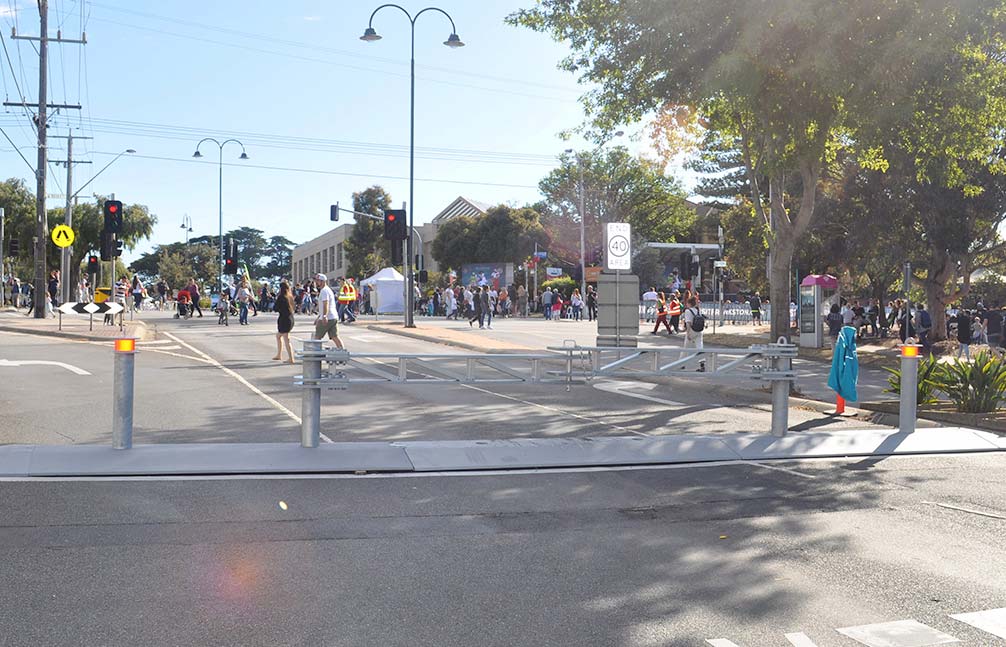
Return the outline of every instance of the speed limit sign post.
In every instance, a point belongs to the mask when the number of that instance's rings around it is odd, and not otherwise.
[[[631,225],[627,223],[607,223],[605,231],[605,269],[615,272],[615,346],[621,346],[621,328],[620,275],[622,270],[631,270]],[[638,334],[638,323],[634,332]]]
[[[631,225],[627,223],[606,223],[605,247],[606,251],[605,260],[605,266],[607,270],[619,271],[631,269]]]

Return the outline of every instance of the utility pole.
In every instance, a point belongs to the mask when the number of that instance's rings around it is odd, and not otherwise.
[[[81,163],[90,164],[90,161],[74,161],[72,154],[72,143],[74,139],[93,139],[89,137],[74,137],[71,130],[67,136],[53,136],[53,138],[65,138],[67,142],[67,160],[52,160],[56,164],[64,163],[67,169],[66,186],[66,202],[64,218],[64,225],[73,228],[73,207],[75,195],[72,190],[72,168],[74,163]],[[61,249],[61,302],[69,302],[72,297],[72,288],[69,280],[73,272],[70,267],[72,260],[72,246]]]
[[[6,259],[4,251],[4,239],[5,217],[5,212],[4,208],[0,207],[0,307],[1,309],[6,299],[5,291],[6,291]]]
[[[40,17],[39,60],[39,80],[37,125],[38,145],[36,175],[37,184],[36,191],[36,232],[34,240],[35,269],[34,276],[34,318],[45,318],[46,314],[45,302],[47,289],[45,274],[46,241],[48,234],[48,227],[46,209],[46,184],[47,154],[46,146],[47,114],[47,58],[48,0],[38,0]]]
[[[48,227],[46,210],[47,128],[47,107],[80,109],[80,105],[56,104],[47,104],[47,83],[48,45],[49,41],[86,44],[86,37],[83,33],[80,39],[63,39],[61,33],[57,32],[57,38],[51,39],[48,35],[48,0],[38,0],[40,20],[40,33],[38,37],[16,35],[16,29],[12,31],[11,39],[37,40],[39,56],[39,79],[37,123],[38,147],[36,174],[36,228],[34,240],[35,269],[34,274],[34,318],[45,318],[46,281],[45,274],[46,261],[45,257],[48,233]],[[21,102],[4,102],[4,105],[27,106],[23,98]]]

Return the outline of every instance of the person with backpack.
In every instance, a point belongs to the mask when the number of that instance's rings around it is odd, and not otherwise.
[[[703,348],[703,333],[705,326],[705,318],[698,307],[698,301],[696,297],[690,296],[687,301],[687,307],[684,313],[685,333],[684,348],[692,348],[700,350]],[[698,371],[705,371],[705,361],[700,361]]]

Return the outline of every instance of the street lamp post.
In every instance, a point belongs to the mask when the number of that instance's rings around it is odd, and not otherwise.
[[[185,213],[180,228],[184,230],[185,234],[185,243],[187,247],[189,240],[189,233],[193,232],[192,221],[190,217]]]
[[[428,7],[421,10],[414,16],[401,6],[389,3],[380,6],[372,12],[364,35],[359,38],[370,43],[382,39],[373,27],[373,20],[377,13],[383,9],[391,7],[400,10],[410,20],[411,32],[410,90],[410,143],[409,158],[410,162],[409,179],[409,231],[414,231],[414,216],[415,212],[414,191],[415,89],[415,24],[420,15],[428,11],[435,11],[444,15],[451,22],[451,32],[444,44],[453,49],[464,45],[457,34],[453,20],[447,12],[437,7]],[[405,327],[414,327],[414,281],[412,265],[413,253],[413,242],[411,234],[407,239],[405,264],[407,285],[405,323]]]
[[[208,141],[212,142],[217,145],[219,150],[218,179],[218,211],[219,231],[218,250],[219,254],[218,261],[218,295],[222,295],[223,291],[223,278],[224,262],[223,239],[222,214],[222,153],[225,146],[229,143],[234,143],[241,146],[242,152],[238,159],[245,160],[251,159],[246,153],[243,143],[236,139],[228,139],[221,142],[211,137],[206,137],[199,142],[193,155],[194,158],[201,158],[204,156],[200,153],[199,149],[202,144]]]
[[[583,162],[582,155],[577,154],[577,161],[579,173],[578,192],[578,207],[580,224],[579,228],[580,238],[580,255],[581,283],[580,287],[581,298],[586,299],[585,252],[585,196]],[[592,157],[597,155],[609,139],[599,145],[593,152]],[[625,132],[620,130],[613,133],[613,138],[622,136]],[[566,148],[565,153],[572,154],[575,150]]]

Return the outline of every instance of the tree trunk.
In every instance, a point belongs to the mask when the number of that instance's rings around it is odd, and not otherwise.
[[[793,239],[777,236],[775,243],[772,247],[772,253],[770,269],[771,336],[770,341],[774,343],[781,337],[785,337],[788,341],[791,335],[790,316],[791,287],[791,265],[795,247]]]
[[[951,294],[947,294],[947,283],[955,277],[954,265],[946,252],[940,250],[933,254],[927,270],[927,276],[923,284],[926,296],[926,305],[932,319],[933,327],[929,338],[933,341],[941,341],[947,339],[946,322],[946,310],[957,287],[952,285]]]

